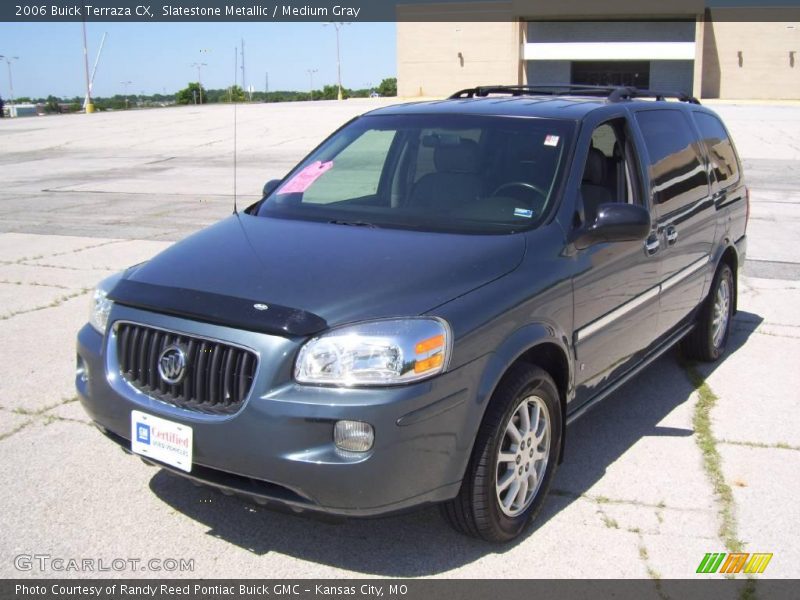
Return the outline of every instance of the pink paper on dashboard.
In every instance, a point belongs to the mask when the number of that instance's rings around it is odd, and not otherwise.
[[[333,161],[315,161],[307,166],[295,175],[285,184],[281,188],[278,193],[280,194],[297,193],[305,192],[319,177],[333,167]]]

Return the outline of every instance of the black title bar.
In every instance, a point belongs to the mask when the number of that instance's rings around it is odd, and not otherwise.
[[[667,2],[660,0],[607,0],[601,3],[594,0],[275,0],[171,0],[156,2],[144,0],[12,0],[0,3],[0,21],[11,22],[181,22],[192,21],[203,22],[244,21],[267,22],[312,22],[463,21],[470,22],[534,20],[602,20],[609,21],[630,19],[681,20],[706,15],[717,21],[795,21],[800,19],[800,0],[674,0]]]
[[[705,600],[709,598],[735,598],[756,596],[773,600],[796,598],[797,580],[700,579],[689,580],[470,580],[416,580],[412,579],[338,580],[162,580],[81,580],[77,579],[45,580],[0,580],[0,598],[7,600],[172,600],[176,598],[183,600],[263,600],[269,598],[292,600],[338,600],[343,598],[357,600],[478,600],[502,598],[535,598],[539,600],[574,600],[589,598],[614,598],[618,600],[639,600],[673,598],[684,600]]]

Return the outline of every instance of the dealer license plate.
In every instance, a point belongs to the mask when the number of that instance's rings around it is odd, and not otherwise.
[[[192,462],[193,432],[191,427],[134,410],[131,414],[131,448],[133,452],[170,465],[187,472],[191,471]]]

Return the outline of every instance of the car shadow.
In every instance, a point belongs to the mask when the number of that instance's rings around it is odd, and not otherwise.
[[[556,476],[551,493],[534,525],[519,539],[504,545],[492,545],[458,534],[447,525],[434,506],[394,517],[361,520],[353,519],[335,522],[272,511],[235,497],[229,497],[207,487],[197,487],[188,481],[162,470],[151,477],[150,488],[154,494],[173,508],[209,528],[207,534],[258,555],[274,552],[359,573],[382,576],[407,577],[434,575],[471,563],[488,554],[502,554],[536,536],[537,530],[588,490],[606,474],[606,469],[644,436],[692,436],[693,430],[659,426],[660,422],[677,407],[687,401],[694,390],[683,367],[678,351],[668,353],[568,429],[565,459]],[[734,321],[726,357],[737,352],[763,320],[757,315],[740,311]],[[703,369],[707,375],[721,363]]]

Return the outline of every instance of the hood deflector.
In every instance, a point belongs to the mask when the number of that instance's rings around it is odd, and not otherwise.
[[[263,301],[229,296],[196,290],[144,283],[122,278],[107,296],[115,302],[127,306],[230,327],[275,335],[308,336],[327,329],[327,322],[319,316],[307,311],[268,303]],[[259,310],[256,305],[269,308]]]

